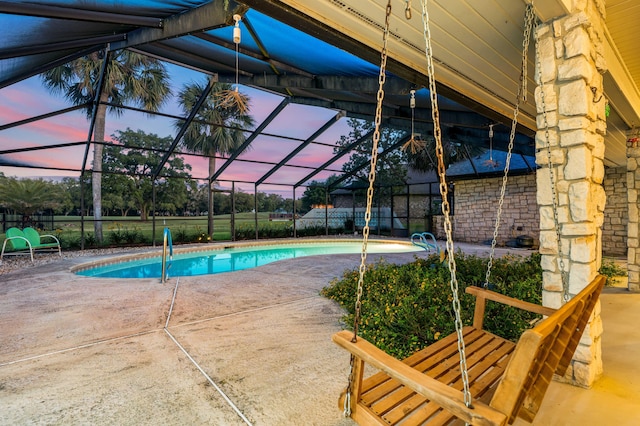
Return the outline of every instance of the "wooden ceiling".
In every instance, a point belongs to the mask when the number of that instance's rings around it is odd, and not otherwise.
[[[638,33],[635,28],[640,20],[640,2],[636,0],[606,0],[606,21],[609,33],[620,55],[623,60],[630,75],[631,80],[635,83],[636,89],[640,88],[640,46]]]

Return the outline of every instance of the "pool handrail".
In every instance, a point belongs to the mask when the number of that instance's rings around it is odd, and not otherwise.
[[[436,254],[440,254],[440,248],[437,243],[436,239],[434,235],[428,232],[423,232],[421,233],[416,233],[412,234],[411,239],[412,244],[422,248],[427,252],[431,251],[432,249],[436,251]],[[429,238],[432,242],[428,241]]]
[[[162,264],[161,283],[165,283],[168,277],[168,268],[171,266],[173,254],[173,249],[171,233],[169,228],[165,226],[163,234],[163,245]],[[169,251],[169,260],[167,263],[167,247]]]

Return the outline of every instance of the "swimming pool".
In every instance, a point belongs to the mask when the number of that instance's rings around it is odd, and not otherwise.
[[[168,273],[170,277],[183,276],[192,276],[223,273],[242,270],[256,267],[281,260],[309,256],[335,254],[355,254],[361,252],[362,241],[348,241],[332,240],[300,243],[294,243],[227,246],[223,248],[194,251],[186,251],[174,254]],[[84,264],[74,269],[75,274],[91,277],[114,278],[161,278],[161,255],[151,257],[141,258],[134,257],[126,258],[117,258],[105,264]],[[401,253],[422,251],[419,247],[404,242],[375,240],[369,242],[367,248],[368,253]]]

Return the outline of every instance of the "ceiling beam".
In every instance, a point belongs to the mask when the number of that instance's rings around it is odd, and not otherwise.
[[[374,117],[376,105],[373,103],[330,100],[329,101],[316,98],[295,96],[291,100],[292,103],[300,104],[338,110],[343,110],[347,112],[347,116],[351,116],[351,114],[358,114],[362,116]],[[383,117],[388,117],[396,114],[397,108],[383,105]]]
[[[211,70],[223,70],[235,73],[236,71],[234,66],[225,64],[214,60],[209,57],[205,57],[170,45],[167,43],[158,42],[150,44],[138,46],[135,50],[152,55],[159,58],[177,63],[185,63],[185,60],[192,64],[196,64],[197,67],[206,70],[208,69],[207,73],[212,74]],[[239,68],[238,72],[240,76],[251,75]],[[235,83],[235,77],[233,82]]]
[[[18,47],[0,50],[0,60],[5,59],[38,54],[81,48],[88,46],[101,45],[126,40],[126,34],[122,33],[121,34],[117,34],[102,36],[81,38],[76,40],[72,40],[60,42],[38,44],[38,45]]]
[[[264,59],[269,60],[270,56],[268,51],[262,40],[248,18],[246,17],[242,20],[248,32],[260,51]],[[274,73],[279,75],[281,73],[279,69],[270,61],[270,66]]]
[[[541,20],[542,22],[546,22],[554,18],[561,16],[567,15],[572,10],[571,0],[546,0],[542,2],[538,2],[534,3],[534,10],[536,14]]]
[[[331,101],[326,101],[314,98],[297,96],[292,98],[292,103],[321,107],[346,111],[349,117],[366,119],[371,121],[375,115],[376,104],[373,98],[371,102]],[[486,127],[493,122],[489,119],[473,112],[439,109],[440,122],[446,125],[459,125],[471,127]],[[388,106],[383,104],[383,111],[382,116],[386,119],[395,119],[404,121],[411,120],[411,113],[409,107]],[[431,109],[427,108],[416,108],[414,118],[415,122],[432,123]]]
[[[315,89],[320,90],[358,92],[375,95],[379,88],[379,81],[378,77],[355,77],[332,75],[318,75],[314,76],[307,73],[307,75],[290,75],[286,74],[276,75],[272,74],[266,75],[242,77],[239,82],[245,85],[250,85],[263,87],[275,90],[286,88]],[[405,80],[395,77],[387,76],[384,86],[385,93],[389,95],[393,94],[400,95],[409,95],[411,90],[417,89],[416,85]],[[218,74],[221,81],[235,81],[235,75]],[[375,103],[375,97],[371,100]]]
[[[307,72],[299,68],[270,58],[242,47],[239,47],[238,52],[243,55],[259,60],[263,61],[273,67],[275,67],[281,71],[288,72],[307,77],[309,78],[313,78],[313,74]],[[192,35],[210,43],[212,43],[230,50],[235,50],[235,44],[214,36],[206,32],[200,32]],[[228,82],[231,82],[235,83],[235,74],[231,74],[227,75],[223,75],[223,79],[228,79]],[[256,78],[254,77],[245,77],[248,80]]]
[[[105,47],[102,45],[94,45],[80,51],[74,51],[63,56],[56,56],[49,61],[38,65],[30,68],[24,72],[22,72],[17,75],[11,76],[8,78],[0,77],[0,89],[16,83],[28,78],[42,73],[58,66],[63,65],[78,58],[88,55]]]
[[[51,5],[41,4],[34,4],[26,2],[16,2],[0,1],[0,13],[48,18],[56,18],[68,20],[73,20],[116,24],[160,28],[163,26],[163,21],[159,18],[115,13],[96,11]]]
[[[137,46],[161,40],[183,36],[192,33],[228,26],[234,23],[233,18],[233,14],[244,14],[247,8],[232,0],[228,0],[228,7],[225,9],[225,2],[221,1],[212,1],[196,8],[191,9],[186,12],[177,14],[165,19],[162,28],[141,28],[130,32],[126,41],[112,45],[114,50]]]
[[[489,148],[488,126],[493,123],[487,118],[472,112],[440,109],[439,114],[444,136],[453,140],[458,140],[462,143]],[[361,102],[333,101],[324,101],[312,98],[292,97],[290,102],[346,111],[348,117],[372,121],[375,115],[376,104]],[[385,121],[385,127],[408,131],[411,129],[411,118],[410,109],[405,107],[392,108],[383,106],[383,117]],[[415,132],[420,134],[424,137],[432,135],[433,128],[431,110],[427,108],[416,108],[414,118]],[[534,155],[534,136],[517,132],[514,138],[514,150],[525,155]],[[506,151],[509,141],[510,129],[501,125],[505,129],[494,128],[494,149]]]

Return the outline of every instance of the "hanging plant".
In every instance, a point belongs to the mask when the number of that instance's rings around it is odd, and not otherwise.
[[[499,163],[498,161],[493,159],[493,139],[494,133],[493,128],[494,124],[490,124],[492,125],[489,125],[489,159],[484,162],[483,164],[487,167],[491,168],[495,168],[498,167]]]
[[[410,93],[411,123],[411,138],[401,147],[402,151],[407,151],[407,149],[411,149],[411,154],[415,155],[416,153],[425,149],[426,147],[426,142],[421,140],[419,135],[414,133],[414,126],[415,110],[416,102],[415,97],[416,91],[411,89]],[[410,11],[410,6],[408,6],[408,10]]]
[[[248,98],[239,92],[239,46],[241,39],[241,33],[239,25],[242,16],[236,13],[233,17],[235,24],[233,30],[233,40],[235,44],[235,85],[232,89],[220,91],[217,96],[218,106],[224,109],[235,109],[240,115],[244,115],[249,111]]]
[[[484,166],[491,168],[496,168],[499,166],[499,162],[498,161],[491,158],[487,160],[486,160],[483,162]]]
[[[426,147],[426,142],[420,139],[420,137],[416,135],[412,135],[411,139],[402,145],[401,149],[406,152],[410,148],[411,154],[415,154],[420,151],[424,150]]]
[[[216,95],[218,99],[217,103],[220,108],[227,109],[232,109],[237,110],[240,115],[244,115],[249,111],[248,97],[239,92],[237,85],[235,88],[227,90],[222,90]]]

